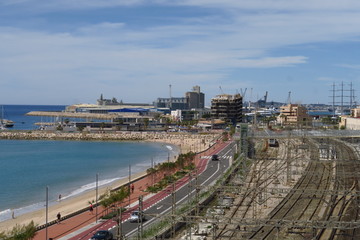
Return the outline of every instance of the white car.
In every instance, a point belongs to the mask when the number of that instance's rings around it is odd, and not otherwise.
[[[142,211],[140,215],[140,212],[137,210],[136,210],[132,212],[130,218],[130,222],[140,222],[140,218],[141,220],[142,221],[146,220],[143,212]],[[141,219],[140,217],[141,214]]]

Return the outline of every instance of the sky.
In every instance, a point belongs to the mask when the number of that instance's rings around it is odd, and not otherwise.
[[[182,97],[197,84],[205,94],[206,105],[210,105],[211,98],[223,93],[230,94],[242,93],[246,101],[257,101],[268,91],[268,101],[286,102],[290,91],[292,103],[330,103],[334,84],[337,96],[341,95],[340,86],[343,82],[344,96],[348,96],[351,82],[356,92],[360,87],[359,75],[360,71],[360,0],[329,1],[325,0],[304,0],[300,1],[278,0],[90,0],[0,0],[0,104],[27,104],[68,105],[82,103],[95,103],[102,93],[105,98],[116,98],[126,103],[151,103],[159,97]]]

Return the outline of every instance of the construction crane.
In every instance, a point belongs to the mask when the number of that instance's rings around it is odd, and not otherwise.
[[[219,87],[221,94],[225,94],[224,93],[222,89],[220,85]]]
[[[286,102],[287,104],[291,104],[291,91],[288,92],[288,97]]]
[[[266,90],[266,92],[263,99],[259,99],[257,102],[258,107],[264,108],[265,106],[266,108],[267,96],[268,96],[268,92]]]
[[[246,95],[247,88],[243,89],[245,90],[243,91],[242,87],[240,90],[241,91],[241,95],[243,98],[244,99],[245,99],[245,95]]]

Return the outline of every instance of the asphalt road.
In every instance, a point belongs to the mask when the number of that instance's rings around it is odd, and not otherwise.
[[[212,161],[210,156],[202,156],[201,161],[197,169],[197,177],[193,176],[190,181],[189,176],[184,177],[173,186],[168,186],[166,190],[154,195],[143,201],[143,208],[146,220],[141,224],[144,230],[158,219],[152,216],[159,215],[161,216],[172,212],[172,204],[175,198],[177,208],[178,207],[187,202],[189,197],[194,198],[196,194],[195,186],[209,186],[222,176],[224,172],[228,169],[230,165],[236,150],[235,142],[231,142],[219,151],[215,151],[211,154],[217,154],[219,157],[219,161]],[[131,223],[129,220],[129,213],[123,217],[122,226],[122,236],[136,236],[138,234],[140,227],[140,223]],[[102,225],[101,229],[110,230],[116,239],[117,231],[117,226],[116,222],[109,220],[107,223]],[[90,229],[70,239],[88,239],[93,235],[89,235],[94,229]],[[138,205],[132,208],[134,209],[138,210]]]
[[[211,156],[207,156],[208,161],[205,162],[205,170],[199,174],[196,181],[195,175],[190,182],[188,177],[184,179],[180,182],[176,188],[175,197],[173,197],[171,193],[173,188],[172,186],[169,187],[167,196],[162,200],[151,204],[150,206],[146,205],[144,207],[145,211],[144,212],[146,219],[143,223],[143,230],[147,226],[153,223],[157,219],[151,216],[158,215],[164,215],[170,213],[172,210],[172,204],[175,198],[176,203],[176,207],[187,202],[189,197],[194,198],[196,194],[195,186],[208,186],[219,178],[228,169],[230,162],[234,155],[235,151],[235,146],[233,142],[219,152],[213,154],[218,154],[219,158],[219,161],[211,161]],[[125,221],[122,225],[123,235],[130,236],[134,234],[138,234],[139,223],[130,223],[129,221]],[[114,237],[115,235],[116,229],[114,229]]]

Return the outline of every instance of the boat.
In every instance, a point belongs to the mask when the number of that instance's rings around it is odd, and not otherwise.
[[[14,125],[14,121],[6,119],[4,119],[4,109],[2,105],[2,109],[0,121],[0,129],[4,129],[13,127]]]
[[[10,128],[14,126],[14,121],[6,119],[2,119],[1,122],[2,125],[6,128]]]

